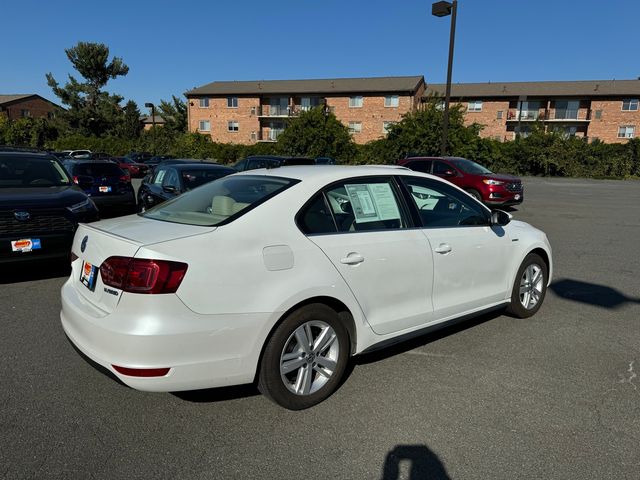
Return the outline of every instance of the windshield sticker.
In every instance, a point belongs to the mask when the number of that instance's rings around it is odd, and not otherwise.
[[[400,219],[400,214],[391,186],[387,183],[376,183],[374,184],[346,184],[345,188],[349,197],[357,223],[364,223],[368,222]]]

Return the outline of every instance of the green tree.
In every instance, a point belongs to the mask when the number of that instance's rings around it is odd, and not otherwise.
[[[80,82],[73,76],[69,74],[69,80],[64,87],[60,86],[51,73],[46,75],[48,85],[52,88],[54,93],[69,109],[61,115],[70,128],[82,134],[98,136],[111,133],[116,126],[122,111],[119,104],[123,97],[103,91],[108,81],[127,74],[130,68],[123,62],[121,58],[115,57],[109,61],[109,48],[105,45],[100,43],[80,42],[75,46],[64,51],[76,71],[81,75],[84,81]]]
[[[161,100],[158,108],[166,123],[163,128],[166,128],[175,132],[182,133],[187,132],[187,106],[185,102],[172,94],[172,99],[169,101]]]
[[[129,100],[126,104],[123,110],[119,125],[117,129],[117,135],[125,139],[135,139],[139,138],[143,127],[140,119],[141,114],[135,101]]]
[[[278,139],[278,149],[285,155],[314,157],[327,156],[345,162],[350,162],[356,154],[356,148],[347,127],[340,122],[332,113],[325,112],[323,107],[317,107],[303,113],[298,117],[290,119],[287,127]]]

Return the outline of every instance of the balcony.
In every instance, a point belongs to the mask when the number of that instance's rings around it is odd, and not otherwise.
[[[272,129],[268,130],[257,132],[257,136],[256,141],[259,142],[263,142],[267,143],[272,142],[276,142],[278,138],[284,131],[284,129]]]
[[[290,105],[286,106],[280,105],[259,105],[256,112],[258,117],[277,118],[285,118],[298,116],[304,112],[310,110],[320,105]],[[329,111],[333,112],[333,107],[329,107]]]
[[[583,108],[584,109],[557,109],[534,111],[529,111],[513,109],[508,110],[507,115],[507,122],[532,122],[536,121],[553,122],[567,122],[571,123],[578,122],[589,122],[591,119],[591,110]]]

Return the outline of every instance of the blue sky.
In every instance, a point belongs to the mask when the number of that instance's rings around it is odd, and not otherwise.
[[[43,76],[50,71],[61,83],[72,70],[63,50],[80,41],[104,42],[131,67],[128,76],[109,83],[107,89],[139,102],[156,101],[215,80],[238,80],[413,75],[424,75],[427,82],[440,83],[446,79],[449,18],[431,17],[431,0],[270,0],[199,1],[139,0],[78,1],[64,0],[5,0],[2,7],[2,38],[0,45],[0,93],[37,93],[56,101]],[[637,78],[640,74],[638,59],[640,2],[633,0],[459,0],[453,82],[467,82]]]

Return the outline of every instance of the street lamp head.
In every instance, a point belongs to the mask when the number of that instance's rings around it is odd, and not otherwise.
[[[154,104],[149,102],[147,103],[145,103],[145,107],[149,108],[153,108],[154,106]]]
[[[439,17],[442,17],[450,15],[452,11],[452,3],[447,1],[439,1],[432,4],[432,15]]]

